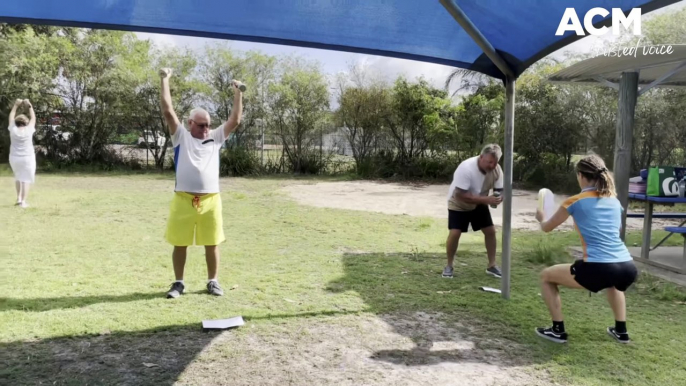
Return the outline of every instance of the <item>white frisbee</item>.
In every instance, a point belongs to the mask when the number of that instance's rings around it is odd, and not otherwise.
[[[546,221],[552,217],[556,209],[555,206],[554,194],[551,190],[544,188],[539,191],[538,198],[538,208],[543,214],[543,221]]]

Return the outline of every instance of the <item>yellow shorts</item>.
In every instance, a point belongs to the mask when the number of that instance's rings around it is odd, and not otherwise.
[[[216,193],[199,196],[176,191],[170,206],[170,212],[165,235],[166,241],[175,246],[186,246],[197,245],[208,246],[217,245],[225,241],[225,237],[223,229],[222,206],[220,194]]]

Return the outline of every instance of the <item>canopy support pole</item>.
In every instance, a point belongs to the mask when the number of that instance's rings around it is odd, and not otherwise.
[[[619,106],[616,132],[616,136],[614,160],[614,176],[616,187],[617,197],[624,209],[622,216],[620,236],[622,240],[625,240],[626,228],[626,217],[628,205],[628,198],[633,136],[634,118],[635,111],[638,95],[638,90],[639,72],[623,72],[621,76],[619,91]]]
[[[513,165],[514,126],[515,108],[515,90],[516,82],[514,78],[506,77],[505,125],[505,139],[503,155],[504,155],[504,197],[503,204],[502,243],[501,263],[502,265],[501,292],[504,299],[510,299],[511,257],[511,237],[512,229],[511,225],[512,215],[512,193]]]

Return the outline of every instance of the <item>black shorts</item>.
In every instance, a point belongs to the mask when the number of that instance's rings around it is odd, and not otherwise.
[[[636,280],[638,273],[633,261],[617,263],[600,263],[586,262],[582,260],[577,260],[571,267],[570,271],[576,281],[583,287],[592,292],[596,293],[603,289],[613,287],[622,292],[626,291]]]
[[[477,231],[494,225],[493,223],[489,208],[485,205],[478,205],[473,211],[459,211],[449,210],[448,229],[458,229],[464,232],[468,232],[469,225],[471,224],[473,231]]]

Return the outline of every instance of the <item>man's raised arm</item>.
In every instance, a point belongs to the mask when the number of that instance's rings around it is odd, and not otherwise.
[[[231,114],[228,119],[225,123],[223,128],[224,130],[224,136],[228,139],[229,135],[237,128],[241,121],[242,117],[242,93],[239,88],[240,83],[234,80],[233,82],[234,92],[234,99],[233,106]]]
[[[161,80],[161,106],[164,117],[168,127],[170,135],[174,135],[180,123],[178,118],[173,108],[169,85],[169,79],[172,74],[172,69],[168,68],[164,68],[159,71],[159,73]]]

